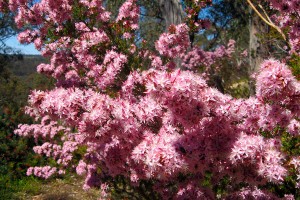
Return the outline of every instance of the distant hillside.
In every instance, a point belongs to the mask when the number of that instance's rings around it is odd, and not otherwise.
[[[48,60],[40,55],[21,55],[23,56],[18,56],[18,58],[13,60],[13,63],[12,61],[9,68],[12,72],[12,73],[18,76],[27,76],[35,72],[36,72],[36,67],[41,63],[48,63]]]

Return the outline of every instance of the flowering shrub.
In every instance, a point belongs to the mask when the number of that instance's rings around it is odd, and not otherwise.
[[[22,0],[1,1],[0,8],[4,11],[8,9],[17,12],[16,22],[19,27],[34,25],[35,29],[28,29],[19,35],[20,42],[28,43],[33,42],[43,55],[51,57],[51,63],[38,66],[38,71],[56,79],[56,88],[46,91],[32,91],[26,113],[35,118],[38,123],[33,125],[20,125],[15,134],[43,139],[45,144],[34,147],[34,152],[54,158],[56,165],[29,168],[27,173],[46,178],[56,173],[62,173],[70,165],[76,169],[77,173],[86,177],[84,188],[101,185],[103,196],[109,198],[109,178],[117,178],[121,176],[130,181],[132,186],[138,186],[148,179],[151,183],[151,188],[165,199],[213,199],[217,198],[232,199],[273,199],[280,198],[262,186],[270,184],[282,185],[287,177],[299,177],[300,155],[285,153],[281,139],[282,135],[288,135],[293,138],[299,137],[300,100],[300,84],[294,77],[286,64],[271,58],[263,62],[256,78],[256,95],[246,99],[235,99],[208,86],[203,76],[192,71],[201,62],[208,67],[217,59],[232,54],[234,42],[230,42],[227,47],[220,47],[214,52],[205,52],[196,47],[190,48],[188,34],[196,28],[206,28],[192,22],[194,11],[190,9],[186,24],[172,25],[167,33],[162,34],[155,45],[157,51],[153,52],[143,49],[141,43],[135,43],[135,32],[138,28],[139,11],[135,0],[128,0],[120,7],[117,19],[112,19],[102,0],[43,0],[39,2],[30,2]],[[286,193],[285,198],[290,199],[299,194],[300,180],[294,178],[292,183],[294,194]],[[77,163],[72,162],[74,152],[82,146],[86,149],[83,158]],[[294,41],[292,35],[298,33],[292,28],[288,30],[291,37],[292,52],[298,52],[297,45]],[[294,13],[300,11],[295,3],[292,12],[287,12],[285,16],[295,20]],[[198,9],[206,5],[203,1],[188,2]],[[177,60],[182,62],[183,69],[175,69]],[[220,193],[218,189],[222,185],[224,191]],[[271,8],[278,9],[274,2]],[[278,18],[278,22],[285,22]]]
[[[295,0],[287,1],[268,0],[270,3],[270,7],[274,9],[279,11],[280,15],[271,16],[273,17],[275,22],[280,28],[284,30],[288,30],[288,37],[287,39],[289,43],[290,47],[290,53],[294,53],[299,55],[300,46],[300,42],[299,35],[300,37],[299,26],[300,21],[299,12],[299,8],[300,6],[299,1]]]

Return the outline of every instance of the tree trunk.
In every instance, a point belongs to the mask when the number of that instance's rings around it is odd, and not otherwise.
[[[182,6],[180,0],[158,0],[163,19],[164,19],[165,23],[165,31],[167,32],[170,25],[174,24],[175,25],[182,23],[184,15],[185,14]],[[181,61],[179,58],[175,58],[174,60],[176,67],[177,68],[181,68]]]
[[[261,64],[266,57],[267,55],[267,47],[261,43],[261,39],[259,38],[258,34],[263,34],[268,32],[268,27],[259,17],[255,12],[251,11],[250,13],[251,13],[249,20],[249,35],[250,33],[249,42],[249,72],[248,70],[250,77],[253,73],[257,72]],[[255,81],[250,79],[249,86],[250,95],[254,95],[255,93]]]
[[[182,23],[184,15],[184,11],[182,6],[180,0],[159,0],[159,3],[162,14],[163,19],[164,17],[166,28],[167,31],[168,29],[168,28],[171,24],[175,24],[176,25]]]

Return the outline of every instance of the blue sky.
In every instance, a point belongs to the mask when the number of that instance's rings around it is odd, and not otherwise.
[[[23,55],[24,54],[35,55],[40,54],[40,52],[36,50],[33,44],[27,45],[20,44],[19,41],[18,41],[16,36],[14,36],[10,38],[5,41],[5,43],[9,46],[21,51]]]

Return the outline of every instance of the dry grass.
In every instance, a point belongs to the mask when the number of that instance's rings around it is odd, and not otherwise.
[[[83,181],[83,179],[78,177],[72,176],[67,179],[68,180],[60,179],[56,179],[43,184],[39,186],[39,190],[37,193],[39,194],[33,194],[25,192],[21,192],[17,194],[18,200],[95,200],[99,198],[100,194],[99,190],[93,189],[86,191],[82,189]]]

